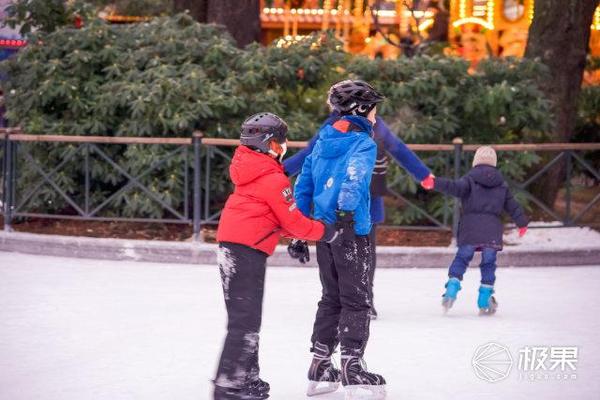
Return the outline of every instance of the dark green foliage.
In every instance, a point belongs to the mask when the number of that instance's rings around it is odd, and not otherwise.
[[[379,110],[394,131],[410,143],[446,143],[461,135],[466,142],[503,143],[537,140],[548,127],[549,108],[532,78],[545,72],[534,61],[492,60],[482,63],[476,74],[468,75],[466,62],[460,59],[428,56],[387,61],[348,56],[332,36],[315,35],[299,42],[280,47],[252,45],[243,50],[236,48],[228,34],[219,26],[198,24],[185,14],[126,26],[109,25],[92,19],[80,30],[64,28],[50,34],[35,36],[30,45],[2,67],[10,79],[3,84],[11,124],[21,126],[27,133],[126,136],[190,136],[194,130],[203,130],[207,136],[236,137],[240,123],[247,115],[265,110],[279,113],[289,123],[291,139],[310,139],[327,114],[326,93],[332,83],[350,76],[369,80],[388,97]],[[181,192],[184,159],[181,153],[141,179],[158,196],[174,208],[180,209],[184,198]],[[138,175],[173,149],[156,146],[102,146],[104,150],[131,174]],[[137,189],[118,196],[104,215],[155,216],[168,215]],[[101,202],[102,197],[119,189],[128,181],[92,151],[93,188],[97,193],[92,209]],[[80,170],[82,159],[79,155],[61,174],[61,186],[70,194],[81,200],[83,176]],[[67,151],[74,151],[73,146],[30,146],[38,160],[49,169],[58,164]],[[215,156],[211,181],[217,200],[215,211],[229,188],[226,176],[226,160]],[[503,168],[512,177],[519,180],[525,168],[537,160],[534,154],[521,154],[502,161]],[[57,210],[67,206],[48,186],[43,196],[36,197],[31,204],[36,210]],[[428,162],[439,176],[448,173],[444,158],[436,153]],[[413,194],[418,188],[410,179],[399,179],[398,189]],[[31,169],[23,168],[22,191],[37,176]],[[441,209],[440,202],[429,195],[427,202],[436,214]],[[392,179],[404,173],[394,169]]]
[[[81,17],[85,21],[93,19],[97,12],[110,4],[119,15],[140,16],[155,16],[168,14],[173,11],[172,0],[77,0],[73,1],[57,0],[15,0],[6,9],[7,16],[2,24],[14,28],[20,25],[20,33],[25,36],[34,31],[45,33],[50,33],[65,26],[74,26],[76,17]]]
[[[9,5],[6,9],[6,18],[2,21],[2,25],[6,25],[12,28],[19,26],[21,35],[28,35],[34,30],[45,33],[52,32],[61,27],[68,25],[73,26],[76,15],[87,15],[92,9],[87,3],[80,0],[69,2],[62,0],[16,0]]]

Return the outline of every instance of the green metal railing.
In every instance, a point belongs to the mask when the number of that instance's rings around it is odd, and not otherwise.
[[[201,240],[200,234],[202,225],[218,223],[224,200],[231,190],[230,184],[222,179],[223,174],[213,174],[214,168],[225,169],[234,149],[240,142],[232,139],[205,138],[198,132],[190,138],[156,138],[38,135],[28,135],[14,129],[0,129],[0,157],[1,171],[0,198],[2,202],[0,213],[3,217],[5,231],[11,231],[14,219],[31,217],[107,221],[153,222],[187,224],[192,226],[194,240]],[[499,152],[516,152],[523,151],[556,153],[555,157],[522,183],[510,182],[511,187],[562,226],[580,225],[582,219],[600,200],[600,173],[582,156],[583,152],[600,150],[600,143],[556,143],[552,144],[526,144],[492,145]],[[456,231],[460,214],[459,201],[444,197],[444,214],[438,218],[397,190],[398,180],[390,182],[389,193],[422,216],[418,224],[404,227],[411,229],[432,229]],[[451,145],[414,145],[408,146],[417,153],[434,154],[430,160],[436,157],[444,166],[446,176],[460,177],[467,169],[470,157],[479,145],[463,144],[461,139],[455,139]],[[529,192],[528,188],[558,163],[564,163],[566,171],[564,181],[566,209],[563,216]],[[182,200],[178,206],[171,204],[144,182],[166,163],[181,162],[180,171],[183,179],[179,189]],[[104,146],[160,146],[166,151],[135,175],[117,161]],[[160,209],[160,216],[152,216],[142,213],[132,216],[102,214],[114,200],[135,190]],[[577,214],[572,212],[572,179],[575,166],[595,179],[595,195]],[[44,186],[49,186],[68,206],[69,212],[40,212],[31,208],[31,202]],[[94,190],[91,163],[103,163],[117,173],[121,184],[110,193]],[[54,166],[41,165],[31,147],[37,144],[71,146]],[[77,197],[67,192],[57,178],[63,169],[69,168],[70,162],[80,166],[83,178]],[[37,179],[25,182],[21,178],[23,163],[37,175]],[[303,148],[307,142],[289,142],[289,148]],[[100,204],[93,204],[92,197]]]

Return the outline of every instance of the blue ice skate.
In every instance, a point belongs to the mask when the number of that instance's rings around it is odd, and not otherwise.
[[[451,277],[448,281],[445,286],[446,287],[446,291],[443,296],[442,304],[445,310],[446,311],[452,307],[457,297],[457,294],[461,289],[460,279],[453,277]]]
[[[482,284],[479,289],[478,303],[479,311],[479,315],[490,315],[495,313],[498,305],[497,302],[492,294],[494,293],[493,285],[488,285]]]

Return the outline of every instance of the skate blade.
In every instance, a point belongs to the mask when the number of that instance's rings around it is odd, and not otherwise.
[[[339,386],[340,382],[330,382],[314,381],[310,381],[307,390],[307,396],[315,396],[319,395],[333,392],[337,390]]]
[[[349,385],[344,387],[345,391],[345,400],[382,400],[386,398],[386,390],[385,385]]]
[[[445,312],[449,312],[447,311],[452,307],[456,299],[449,298],[447,297],[443,297],[442,304],[443,307]]]
[[[490,302],[490,307],[486,308],[480,308],[479,311],[479,315],[482,316],[487,316],[495,314],[498,306],[498,304],[494,297],[492,295]]]

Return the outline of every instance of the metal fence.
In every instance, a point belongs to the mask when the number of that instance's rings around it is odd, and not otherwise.
[[[0,192],[2,203],[0,212],[3,217],[5,231],[11,231],[14,219],[31,217],[107,221],[153,222],[187,224],[192,226],[194,240],[200,240],[201,225],[217,225],[224,201],[231,189],[229,182],[224,182],[223,174],[212,173],[217,169],[222,172],[230,161],[233,149],[240,141],[229,139],[205,138],[197,132],[190,138],[157,138],[38,135],[23,134],[17,130],[0,129],[0,161],[2,170]],[[600,150],[600,143],[556,143],[552,144],[526,144],[492,145],[499,152],[522,152],[551,153],[555,156],[540,169],[522,183],[510,182],[513,189],[563,227],[580,224],[583,218],[600,200],[600,173],[581,155],[585,152]],[[404,227],[411,229],[435,229],[456,231],[460,211],[458,201],[445,197],[442,216],[435,216],[397,189],[403,178],[399,177],[389,184],[389,193],[420,216],[416,224]],[[451,145],[411,145],[410,148],[421,155],[426,163],[434,158],[443,164],[445,175],[457,178],[467,171],[472,154],[479,145],[463,144],[461,139],[455,139]],[[564,185],[565,212],[561,214],[534,196],[528,188],[559,162],[564,162],[566,171]],[[141,170],[133,173],[112,156],[109,149],[116,146],[159,146],[163,150],[160,157],[153,159]],[[163,166],[174,161],[182,179],[177,189],[182,200],[177,207],[167,201],[163,195],[144,182]],[[141,211],[139,215],[102,214],[114,200],[135,190],[160,210],[158,217]],[[575,215],[572,211],[572,182],[574,167],[586,172],[595,182],[595,196]],[[103,163],[111,168],[120,179],[120,184],[109,193],[94,187],[92,163]],[[43,187],[49,187],[68,207],[68,212],[58,210],[54,212],[39,211],[30,205]],[[61,154],[55,165],[42,165],[31,149],[36,144],[68,146],[68,150]],[[64,169],[80,168],[81,184],[76,196],[64,189],[59,178]],[[290,149],[306,147],[307,142],[289,142]],[[36,178],[21,176],[24,169],[35,174]]]

